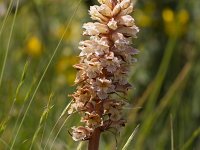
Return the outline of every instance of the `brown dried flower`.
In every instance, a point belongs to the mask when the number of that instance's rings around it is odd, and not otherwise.
[[[92,129],[87,127],[79,126],[80,127],[75,128],[77,127],[72,127],[73,130],[72,135],[73,140],[77,141],[84,140],[88,140],[92,133]]]

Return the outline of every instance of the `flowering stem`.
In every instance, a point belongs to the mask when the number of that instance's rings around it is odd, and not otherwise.
[[[95,129],[91,137],[90,137],[88,146],[88,150],[98,150],[99,148],[99,143],[100,139],[101,131],[100,127],[99,127]],[[103,102],[101,101],[99,101],[96,106],[96,111],[99,116],[102,116],[103,112]]]
[[[100,128],[96,128],[93,133],[89,141],[88,148],[88,150],[98,150],[99,148],[99,143],[101,131]]]
[[[136,38],[136,35],[139,30],[135,23],[133,18],[129,15],[133,10],[133,4],[132,0],[98,0],[100,6],[97,5],[91,6],[89,12],[92,19],[97,21],[95,22],[90,22],[83,24],[84,31],[83,35],[91,37],[87,40],[82,41],[78,44],[81,51],[80,55],[80,62],[74,66],[78,71],[75,81],[78,90],[71,95],[73,102],[68,112],[70,114],[77,111],[84,115],[80,118],[83,125],[76,127],[72,127],[72,138],[76,141],[82,141],[89,140],[88,150],[99,150],[99,143],[101,132],[108,130],[110,128],[115,128],[117,133],[119,132],[119,128],[125,126],[126,121],[122,115],[122,110],[125,105],[124,98],[116,98],[114,93],[121,93],[126,95],[127,91],[131,88],[131,84],[127,82],[127,77],[130,70],[130,67],[135,61],[134,55],[138,53],[138,51],[132,47],[132,42],[131,37]]]

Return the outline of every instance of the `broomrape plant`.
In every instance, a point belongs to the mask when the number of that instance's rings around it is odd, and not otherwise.
[[[78,71],[75,81],[78,89],[71,95],[72,99],[72,103],[68,113],[78,112],[82,115],[81,122],[85,125],[76,127],[72,127],[72,138],[77,141],[89,140],[89,149],[91,150],[98,149],[100,135],[102,132],[112,128],[116,129],[116,131],[120,131],[119,129],[125,125],[126,121],[122,115],[122,111],[126,103],[120,95],[121,94],[127,95],[127,92],[131,87],[127,80],[128,74],[130,71],[130,67],[136,60],[133,56],[139,52],[132,47],[132,38],[136,38],[139,30],[135,23],[134,19],[129,15],[133,10],[133,3],[129,0],[98,0],[100,6],[95,5],[90,7],[89,13],[92,19],[99,22],[91,22],[83,24],[84,31],[82,35],[89,36],[89,40],[81,41],[78,48],[81,50],[80,57],[80,62],[74,66]]]

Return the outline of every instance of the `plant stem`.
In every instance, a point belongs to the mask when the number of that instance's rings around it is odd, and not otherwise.
[[[101,131],[100,128],[96,128],[93,133],[92,137],[90,138],[88,146],[88,150],[98,150],[99,148],[99,143]]]
[[[88,150],[98,150],[99,148],[99,144],[101,131],[100,127],[97,127],[94,131],[90,139],[89,140],[88,146]],[[96,104],[96,108],[95,109],[97,113],[101,116],[102,116],[103,112],[103,103],[104,102],[100,101]]]

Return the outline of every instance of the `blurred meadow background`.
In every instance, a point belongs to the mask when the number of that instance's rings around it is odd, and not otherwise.
[[[78,44],[82,37],[82,24],[91,20],[88,14],[88,7],[98,2],[94,0],[0,0],[0,150],[26,150],[30,149],[41,150],[49,149],[56,150],[82,150],[86,149],[86,142],[77,143],[73,141],[68,131],[73,126],[79,124],[79,116],[75,114],[69,117],[66,113],[66,107],[70,101],[68,94],[71,94],[75,89],[73,82],[77,71],[71,66],[78,62]],[[131,106],[124,111],[128,121],[126,127],[122,130],[120,135],[115,135],[109,132],[103,133],[100,145],[100,150],[114,150],[117,144],[117,149],[138,150],[200,150],[200,49],[200,0],[167,0],[163,1],[159,0],[137,0],[133,15],[140,30],[138,37],[134,42],[134,46],[141,51],[138,56],[138,62],[133,67],[130,76],[130,81],[134,84],[134,89],[130,91],[128,99]],[[138,124],[139,126],[133,138],[129,138]]]

